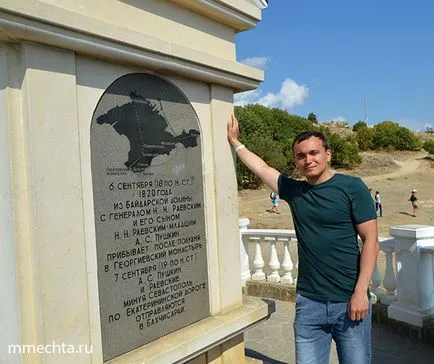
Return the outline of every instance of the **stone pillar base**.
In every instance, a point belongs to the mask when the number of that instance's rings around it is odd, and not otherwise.
[[[388,308],[388,318],[395,320],[405,322],[414,326],[422,327],[424,320],[434,314],[434,309],[427,311],[419,311],[406,307],[401,306],[397,303],[392,303]]]
[[[185,362],[191,364],[207,364],[213,362],[210,358],[218,359],[221,364],[244,363],[244,352],[243,333],[250,328],[268,318],[275,310],[275,305],[255,297],[243,296],[243,305],[230,311],[206,318],[167,335],[148,344],[110,360],[106,364],[143,363],[172,363]]]

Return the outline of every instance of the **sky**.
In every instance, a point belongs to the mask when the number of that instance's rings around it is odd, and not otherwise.
[[[407,128],[422,131],[429,127],[434,127],[434,0],[364,0],[360,1],[342,0],[270,0],[268,8],[262,10],[262,19],[255,28],[239,33],[236,37],[237,61],[263,69],[266,77],[257,90],[235,95],[235,104],[258,103],[271,107],[286,109],[290,113],[306,117],[311,112],[315,113],[319,121],[343,120],[352,125],[358,121],[365,120],[366,109],[368,125],[373,125],[386,120],[394,121]]]

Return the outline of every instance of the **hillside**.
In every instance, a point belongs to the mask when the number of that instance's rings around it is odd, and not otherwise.
[[[320,126],[324,126],[328,128],[332,132],[337,134],[345,138],[348,138],[355,135],[355,134],[352,130],[352,126],[346,123],[347,122],[337,121],[328,121],[330,122],[326,122],[320,123]],[[430,140],[434,141],[434,133],[430,133],[422,132],[418,131],[420,132],[413,132],[417,137],[421,139],[422,142],[429,140]]]

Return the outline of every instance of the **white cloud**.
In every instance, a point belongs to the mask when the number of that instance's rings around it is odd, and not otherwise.
[[[433,125],[429,123],[428,123],[424,125],[424,129],[431,128],[433,128]]]
[[[249,91],[240,93],[234,95],[234,104],[238,106],[244,106],[248,104],[253,104],[258,103],[258,101],[260,97],[260,91],[258,90],[251,90],[253,91]]]
[[[258,68],[264,70],[269,60],[269,57],[250,57],[252,58],[247,58],[243,60],[242,60],[239,62],[248,65],[252,67]]]
[[[308,96],[308,88],[304,85],[298,85],[294,80],[287,78],[282,84],[280,91],[276,93],[267,93],[266,95],[261,97],[261,91],[257,90],[249,91],[244,93],[236,94],[234,99],[235,105],[242,106],[249,104],[260,104],[269,107],[276,107],[288,110],[292,109],[294,106],[302,104]]]

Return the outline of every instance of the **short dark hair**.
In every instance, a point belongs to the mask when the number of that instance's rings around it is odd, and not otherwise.
[[[322,142],[324,149],[329,151],[330,147],[327,140],[325,136],[322,132],[316,131],[304,131],[306,132],[299,133],[295,138],[292,144],[292,151],[294,151],[294,146],[299,143],[303,141],[307,140],[313,137],[319,138]]]

